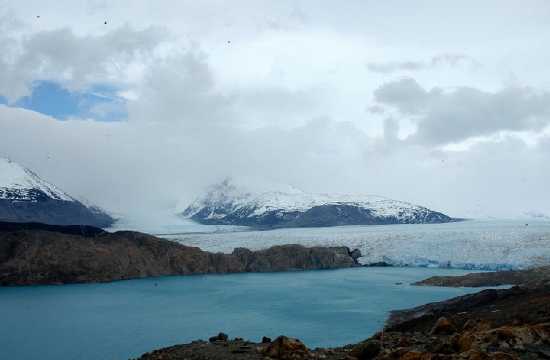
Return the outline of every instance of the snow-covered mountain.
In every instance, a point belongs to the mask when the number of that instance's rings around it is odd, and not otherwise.
[[[237,225],[261,227],[303,227],[349,225],[401,224],[424,223],[442,223],[454,220],[446,215],[420,206],[379,196],[367,195],[321,194],[309,194],[293,188],[265,191],[251,191],[244,187],[235,185],[231,180],[226,180],[221,183],[211,187],[204,197],[198,198],[182,212],[183,216],[204,224],[216,224]]]
[[[0,158],[0,221],[25,222],[37,222],[49,224],[66,225],[76,224],[81,225],[89,225],[101,227],[108,227],[114,222],[113,218],[97,207],[86,205],[72,197],[55,186],[47,182],[30,170],[14,162],[4,158]]]

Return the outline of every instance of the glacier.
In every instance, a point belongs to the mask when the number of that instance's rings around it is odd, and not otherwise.
[[[533,266],[550,264],[550,221],[535,220],[494,220],[467,220],[467,221],[438,224],[413,224],[354,226],[345,226],[321,228],[291,228],[260,231],[255,230],[221,231],[218,226],[215,233],[182,233],[161,236],[192,246],[196,246],[208,251],[229,253],[239,246],[255,250],[263,249],[274,245],[291,244],[301,244],[307,246],[346,246],[352,249],[359,249],[362,254],[361,263],[368,264],[384,262],[394,266],[408,266],[492,270],[520,269]]]

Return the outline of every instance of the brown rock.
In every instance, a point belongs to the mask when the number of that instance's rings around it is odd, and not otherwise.
[[[536,333],[540,340],[547,342],[547,343],[550,342],[550,323],[544,323],[533,326],[532,330]]]
[[[476,325],[476,321],[470,319],[466,321],[463,326],[463,330],[471,330],[475,328],[477,324]]]
[[[486,353],[478,350],[470,350],[470,351],[462,353],[461,358],[469,360],[488,360],[490,356]]]
[[[494,352],[489,355],[491,360],[519,360],[519,358],[515,355],[510,354],[502,352]]]
[[[369,360],[375,358],[379,353],[381,349],[380,341],[376,340],[367,340],[367,341],[360,343],[354,347],[350,353],[350,355],[360,360]]]
[[[484,287],[504,285],[517,285],[530,284],[535,285],[547,282],[550,278],[550,266],[537,267],[539,268],[523,270],[474,273],[461,276],[435,276],[416,283],[416,285],[463,287]]]
[[[266,343],[271,343],[271,338],[264,336],[263,335],[262,340],[261,342],[265,344]]]
[[[6,231],[2,230],[0,225],[0,285],[60,284],[86,282],[101,282],[157,276],[215,273],[233,273],[344,268],[358,266],[346,247],[314,247],[310,248],[298,245],[281,245],[258,251],[236,249],[232,254],[212,253],[206,252],[196,247],[190,247],[142,233],[123,231],[112,233],[105,232],[98,229],[99,233],[73,233],[70,227],[56,226],[53,231],[41,229],[28,229],[18,230],[10,228]]]
[[[400,360],[431,360],[431,354],[417,351],[410,351],[403,354],[400,358]]]
[[[430,334],[433,335],[450,335],[455,333],[456,332],[456,328],[455,327],[448,319],[444,317],[440,317],[436,322],[435,324],[431,330]]]
[[[222,332],[221,331],[218,335],[210,337],[209,340],[211,343],[218,342],[226,342],[228,339],[228,335]]]
[[[457,342],[458,342],[458,347],[461,352],[465,352],[471,350],[472,347],[475,340],[474,335],[473,333],[469,332],[465,332],[460,335]]]
[[[310,358],[310,353],[306,346],[298,339],[291,338],[284,336],[279,336],[264,350],[264,355],[275,359],[284,360],[297,360],[306,359]]]

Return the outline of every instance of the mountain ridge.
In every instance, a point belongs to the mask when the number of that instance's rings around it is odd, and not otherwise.
[[[418,223],[438,223],[454,221],[452,218],[442,213],[431,210],[425,207],[376,195],[320,194],[309,194],[293,188],[288,191],[262,191],[252,192],[244,187],[234,184],[232,180],[226,178],[223,182],[211,186],[205,196],[199,197],[182,212],[182,216],[203,224],[230,225],[239,225],[270,228],[277,227],[300,227],[323,226],[355,225],[405,224]]]
[[[0,221],[23,222],[35,222],[54,225],[89,225],[101,227],[108,227],[114,223],[114,219],[103,210],[96,206],[87,205],[66,193],[56,186],[44,180],[36,173],[8,159],[0,157]]]

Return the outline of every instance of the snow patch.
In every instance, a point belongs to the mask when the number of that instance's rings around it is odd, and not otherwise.
[[[36,190],[40,191],[49,197],[56,200],[70,201],[74,201],[74,199],[53,185],[43,180],[33,172],[8,159],[0,158],[0,199],[24,201],[36,201]]]

